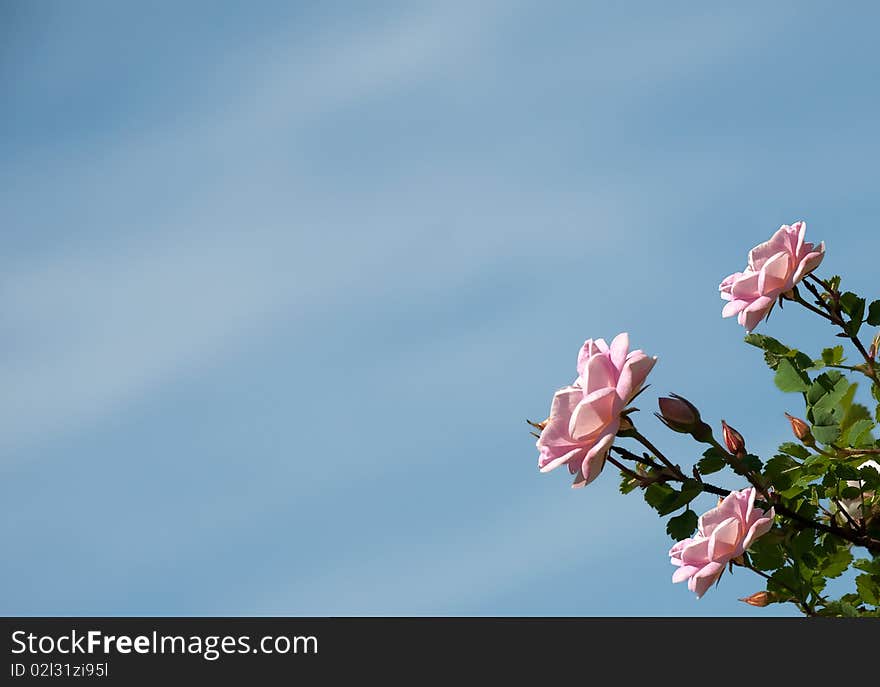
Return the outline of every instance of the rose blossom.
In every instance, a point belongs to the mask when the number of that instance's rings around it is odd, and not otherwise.
[[[544,473],[566,463],[570,472],[577,475],[573,486],[580,487],[596,478],[604,465],[606,456],[620,426],[620,413],[638,392],[656,361],[656,357],[650,357],[640,350],[630,351],[628,333],[620,333],[609,345],[602,339],[587,339],[579,353],[577,365],[578,376],[572,384],[557,391],[553,398],[550,415],[536,444],[539,451],[538,466]]]
[[[674,584],[688,579],[688,588],[700,598],[713,583],[719,578],[728,562],[743,554],[756,539],[772,528],[774,513],[772,507],[768,513],[754,507],[756,491],[751,487],[738,492],[732,492],[720,502],[718,506],[700,517],[697,536],[676,543],[669,552],[672,564],[680,567],[671,577]]]
[[[722,311],[723,318],[738,315],[738,322],[751,332],[762,319],[766,317],[778,297],[791,289],[820,264],[824,256],[824,241],[817,247],[804,241],[806,223],[801,221],[791,225],[782,225],[770,240],[753,248],[749,254],[747,268],[729,276],[719,286],[722,299],[729,301]]]

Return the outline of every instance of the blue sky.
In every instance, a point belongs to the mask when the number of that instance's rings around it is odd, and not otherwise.
[[[435,2],[431,3],[86,3],[4,3],[0,9],[0,236],[0,473],[1,611],[5,614],[174,615],[784,615],[783,607],[754,611],[735,599],[760,588],[758,579],[739,571],[698,602],[683,584],[672,586],[665,527],[636,496],[621,497],[610,469],[585,490],[573,491],[561,471],[540,475],[524,418],[544,418],[554,389],[573,379],[576,353],[584,339],[628,331],[634,344],[660,357],[642,407],[669,390],[688,396],[715,425],[724,417],[761,453],[790,436],[782,411],[799,412],[796,399],[779,393],[735,321],[720,319],[719,280],[744,266],[746,251],[784,223],[807,219],[808,237],[829,247],[823,273],[844,272],[850,288],[875,296],[879,202],[876,190],[878,70],[874,31],[880,11],[870,3],[626,3]],[[817,351],[830,338],[821,323],[792,308],[776,314],[760,330]],[[639,426],[685,464],[698,453],[643,412]]]

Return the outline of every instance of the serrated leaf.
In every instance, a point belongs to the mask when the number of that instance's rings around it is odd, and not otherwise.
[[[648,486],[644,492],[644,500],[653,508],[658,509],[666,499],[676,492],[673,488],[666,484],[655,483]]]
[[[811,404],[810,413],[813,423],[819,425],[826,425],[839,424],[844,415],[843,399],[849,395],[850,399],[854,393],[848,380],[837,372],[821,374],[811,386],[808,400]],[[825,392],[820,394],[815,388],[817,385]],[[810,397],[816,400],[809,401]]]
[[[880,555],[873,560],[864,558],[854,560],[853,566],[858,569],[873,575],[880,576]]]
[[[740,459],[740,464],[746,471],[758,473],[762,470],[763,464],[758,456],[751,454],[747,454]]]
[[[880,484],[880,472],[871,465],[863,465],[858,470],[859,474],[859,478],[867,489],[876,489]]]
[[[810,379],[808,375],[799,369],[787,358],[783,358],[779,360],[774,379],[775,384],[781,391],[789,393],[794,392],[806,392],[810,387]]]
[[[799,351],[792,350],[788,356],[799,370],[806,370],[812,368],[813,362],[809,356]]]
[[[839,300],[841,309],[854,320],[856,319],[861,320],[864,314],[865,304],[865,299],[861,298],[856,294],[852,292],[846,292],[841,295]]]
[[[871,326],[880,326],[880,300],[875,300],[869,305],[868,310],[867,323]]]
[[[842,439],[849,447],[859,447],[864,446],[873,442],[873,438],[871,432],[874,426],[874,422],[870,419],[863,419],[855,422],[849,427],[845,434],[842,434]]]
[[[787,455],[777,455],[769,460],[766,465],[763,473],[766,480],[779,491],[784,491],[790,488],[794,482],[799,476],[801,467]]]
[[[623,473],[621,475],[621,481],[619,488],[620,493],[625,494],[631,493],[633,491],[639,486],[639,481]]]
[[[871,414],[867,407],[858,403],[851,403],[847,408],[843,418],[840,423],[841,428],[845,431],[856,422],[860,420],[872,420]],[[846,401],[846,397],[845,397],[842,404]]]
[[[801,460],[805,460],[811,455],[808,449],[802,445],[792,442],[785,442],[779,445],[779,450],[783,453]]]
[[[840,495],[842,499],[848,500],[852,500],[860,497],[862,492],[860,488],[855,486],[845,486],[840,491]]]
[[[679,541],[687,538],[693,533],[697,526],[698,522],[698,516],[693,510],[688,509],[682,514],[671,518],[667,524],[666,531],[674,541]]]
[[[706,475],[712,474],[719,471],[725,467],[726,463],[722,453],[716,447],[711,447],[703,453],[703,458],[697,462],[697,467],[701,474]]]
[[[702,487],[700,483],[692,479],[686,479],[682,484],[681,491],[673,490],[673,493],[669,496],[660,504],[656,508],[660,515],[667,515],[690,503],[696,496],[702,492]]]
[[[851,603],[843,601],[831,602],[822,610],[821,614],[824,615],[836,617],[859,617],[859,612]]]
[[[874,577],[870,575],[859,575],[856,579],[856,585],[860,598],[867,603],[875,606],[880,605],[880,585]]]
[[[770,570],[774,570],[783,566],[785,562],[783,546],[773,537],[769,537],[765,536],[760,538],[753,543],[749,549],[749,557],[753,565],[760,570],[765,571]]]
[[[834,471],[838,478],[845,480],[858,480],[860,477],[858,469],[851,465],[844,463],[839,463],[834,466]]]
[[[829,370],[817,376],[812,382],[806,396],[807,405],[812,405],[820,401],[822,397],[834,389],[841,379],[844,379],[843,375],[839,372],[835,370]]]
[[[786,355],[791,349],[772,337],[764,335],[751,333],[744,336],[744,341],[749,344],[771,353],[779,355]]]
[[[803,589],[804,582],[795,570],[791,567],[786,566],[778,569],[772,574],[770,579],[767,584],[767,589],[787,597],[791,596],[791,589],[800,594]]]
[[[794,553],[796,557],[801,557],[814,546],[816,534],[815,530],[805,528],[792,537],[789,542],[787,548]]]
[[[823,349],[822,354],[822,362],[826,365],[837,365],[841,364],[844,358],[844,350],[842,345],[838,345],[830,348]]]
[[[823,426],[819,425],[813,425],[811,429],[813,435],[816,441],[824,444],[829,445],[837,441],[840,436],[840,429],[838,425]]]

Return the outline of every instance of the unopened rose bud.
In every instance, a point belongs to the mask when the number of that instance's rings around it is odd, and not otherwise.
[[[813,446],[815,442],[810,430],[809,425],[804,421],[787,413],[784,413],[789,420],[793,432],[796,438],[804,444],[808,446]]]
[[[693,435],[699,441],[708,441],[712,436],[711,428],[702,421],[698,409],[686,399],[676,394],[671,394],[671,397],[662,397],[657,401],[661,412],[654,414],[668,427],[674,431]]]
[[[738,457],[743,457],[746,453],[745,441],[741,434],[736,430],[731,427],[722,419],[722,432],[725,443],[730,453]]]
[[[755,607],[765,607],[770,604],[773,598],[770,592],[766,591],[759,591],[747,597],[738,599],[741,601]]]
[[[673,394],[673,397],[661,397],[658,401],[661,414],[661,419],[668,423],[671,428],[683,427],[680,431],[689,432],[691,427],[700,421],[700,415],[698,409],[685,399],[677,396]]]

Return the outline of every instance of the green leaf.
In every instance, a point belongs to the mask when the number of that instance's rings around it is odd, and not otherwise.
[[[765,535],[754,542],[749,549],[749,557],[753,565],[760,570],[765,571],[770,570],[774,570],[783,566],[785,562],[784,551],[777,537],[769,536]]]
[[[768,336],[757,334],[749,334],[744,338],[745,342],[764,350],[765,361],[770,368],[776,370],[781,359],[789,359],[795,367],[801,370],[810,369],[814,367],[814,363],[810,357],[796,349],[792,349],[775,339]]]
[[[880,605],[880,585],[873,576],[865,574],[856,577],[856,586],[860,597],[865,602],[875,606]]]
[[[790,488],[799,475],[800,471],[800,466],[790,457],[786,455],[777,455],[769,460],[766,465],[764,471],[764,475],[767,481],[779,491],[784,491]]]
[[[880,576],[880,555],[873,560],[864,558],[860,559],[856,559],[853,564],[855,568],[876,576]]]
[[[797,594],[801,594],[804,590],[804,582],[800,576],[794,568],[786,566],[778,569],[771,576],[770,580],[768,580],[767,587],[769,591],[776,592],[786,597],[790,597],[793,589]]]
[[[747,454],[740,459],[740,464],[744,469],[746,471],[760,473],[763,467],[763,463],[758,456],[751,454]]]
[[[702,491],[702,485],[694,479],[686,479],[682,484],[681,492],[665,484],[654,483],[645,490],[644,498],[661,516],[670,514],[686,505]]]
[[[840,305],[844,312],[849,316],[850,320],[846,327],[848,335],[854,336],[858,333],[863,320],[865,308],[865,299],[858,296],[851,292],[846,292],[840,296]]]
[[[635,479],[624,473],[621,473],[621,482],[619,486],[619,491],[623,494],[627,494],[635,490],[639,486],[639,482]]]
[[[838,425],[825,426],[813,425],[811,430],[814,437],[818,442],[828,445],[834,443],[840,437],[840,429]]]
[[[688,509],[682,514],[674,517],[670,519],[667,525],[666,530],[674,541],[680,541],[690,536],[696,528],[698,523],[698,516],[693,510]]]
[[[844,463],[839,463],[834,466],[834,471],[838,478],[846,480],[858,480],[860,476],[858,469],[851,465]]]
[[[803,460],[807,459],[811,455],[808,449],[802,445],[792,442],[785,442],[779,446],[779,450],[784,454]]]
[[[815,530],[807,528],[802,530],[792,537],[788,543],[788,548],[796,557],[800,557],[814,547],[816,534]]]
[[[861,298],[856,294],[852,292],[845,292],[840,297],[840,305],[844,312],[853,319],[861,319],[864,313],[865,305],[865,299]]]
[[[687,479],[682,483],[681,492],[673,490],[674,495],[665,500],[657,512],[661,515],[666,515],[688,504],[698,495],[702,492],[702,486],[698,481],[691,479]]]
[[[873,439],[871,432],[874,426],[874,422],[870,419],[862,419],[853,423],[842,437],[845,444],[851,447],[860,447],[869,445],[873,443]]]
[[[701,474],[706,475],[712,474],[719,471],[725,467],[726,462],[721,451],[715,447],[711,447],[703,453],[703,458],[697,462],[697,467]]]
[[[820,613],[824,616],[841,617],[859,617],[859,612],[852,604],[844,601],[832,601],[825,606]]]
[[[880,326],[880,300],[876,300],[870,303],[868,308],[868,312],[867,323],[871,326]]]
[[[810,388],[807,392],[806,399],[808,405],[812,405],[818,402],[823,396],[832,391],[844,376],[836,370],[830,370],[817,376],[811,384]]]
[[[860,420],[872,420],[871,414],[867,407],[858,403],[850,403],[840,423],[841,428],[844,432],[856,422]],[[842,404],[847,400],[845,396]],[[854,383],[853,387],[857,386]]]
[[[787,355],[791,349],[772,337],[753,333],[745,336],[744,341],[749,344],[757,347],[765,351],[779,355]]]
[[[842,363],[844,359],[844,350],[842,345],[838,345],[833,347],[823,349],[822,354],[822,362],[826,365],[838,365]]]
[[[840,490],[840,494],[841,498],[848,500],[859,498],[861,494],[861,489],[856,486],[845,486]]]
[[[806,392],[810,387],[810,379],[808,375],[800,370],[787,358],[782,358],[779,362],[774,380],[777,387],[784,392]]]
[[[659,509],[663,502],[673,495],[677,493],[674,489],[667,484],[655,483],[650,485],[645,489],[644,498],[647,503],[655,509]]]
[[[821,572],[825,577],[832,578],[836,578],[846,571],[852,561],[852,554],[848,548],[842,548],[824,559],[821,568]]]
[[[880,472],[871,465],[864,465],[858,469],[859,477],[866,489],[876,489],[880,484]]]
[[[828,425],[837,424],[843,419],[845,410],[843,406],[843,401],[846,396],[853,397],[850,393],[851,386],[847,378],[833,371],[819,376],[811,386],[808,395],[808,401],[811,405],[809,413],[814,424],[821,425]]]

